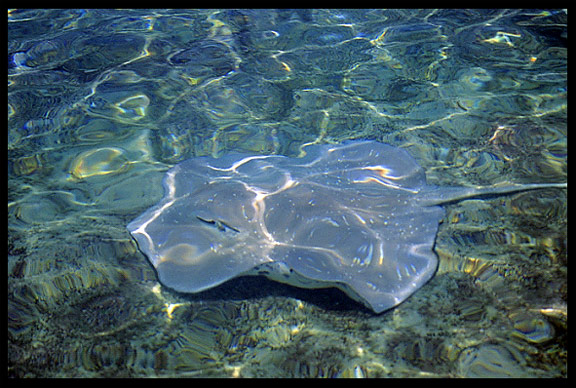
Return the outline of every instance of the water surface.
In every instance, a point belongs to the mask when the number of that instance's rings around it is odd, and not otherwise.
[[[243,152],[252,154],[298,156],[305,144],[335,144],[352,139],[371,139],[406,149],[426,170],[429,184],[455,186],[567,181],[567,13],[558,10],[203,10],[9,10],[8,15],[8,374],[13,377],[143,377],[147,376],[340,377],[470,376],[565,377],[567,357],[566,193],[559,190],[540,190],[499,197],[469,200],[449,205],[435,244],[441,265],[433,280],[399,307],[377,316],[336,290],[303,290],[256,278],[242,278],[196,296],[178,294],[160,286],[151,267],[126,230],[126,224],[163,197],[161,178],[170,167],[192,157]]]

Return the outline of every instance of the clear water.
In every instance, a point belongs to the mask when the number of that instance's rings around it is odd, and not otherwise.
[[[450,204],[437,237],[438,273],[427,285],[395,309],[376,316],[335,289],[302,290],[256,277],[238,279],[198,295],[177,294],[159,285],[154,271],[127,232],[126,224],[162,197],[161,179],[166,169],[188,158],[205,155],[221,156],[233,151],[296,156],[304,143],[338,143],[348,139],[371,139],[407,149],[426,170],[429,183],[440,185],[488,185],[507,182],[521,183],[566,182],[567,160],[567,12],[558,10],[8,10],[8,375],[14,377],[186,377],[190,376],[239,377],[565,377],[567,373],[567,231],[566,190],[549,189]]]

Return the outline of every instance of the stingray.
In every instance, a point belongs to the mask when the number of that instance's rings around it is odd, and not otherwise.
[[[489,194],[501,194],[540,188],[565,188],[567,184],[513,184],[485,187],[444,187],[428,185],[424,171],[405,150],[373,141],[353,141],[338,145],[314,145],[304,148],[306,155],[300,158],[271,155],[231,154],[220,158],[200,157],[185,161],[168,170],[163,181],[165,194],[161,201],[126,226],[155,269],[161,284],[180,292],[196,293],[219,285],[235,277],[246,275],[264,275],[274,280],[305,288],[337,287],[378,314],[401,303],[433,277],[438,265],[438,258],[434,251],[435,237],[445,212],[441,205],[467,198]]]

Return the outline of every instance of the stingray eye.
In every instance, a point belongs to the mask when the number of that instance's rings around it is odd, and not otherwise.
[[[199,216],[196,216],[197,219],[206,224],[212,225],[212,226],[216,227],[219,231],[224,232],[227,230],[230,230],[239,233],[239,231],[237,228],[233,227],[221,220],[216,220],[206,219]]]
[[[204,223],[209,224],[215,225],[215,221],[213,220],[206,219],[199,216],[196,216],[197,219]]]

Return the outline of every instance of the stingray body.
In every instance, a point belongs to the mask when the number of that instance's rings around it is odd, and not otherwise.
[[[181,292],[195,293],[214,287],[239,275],[263,274],[275,280],[306,288],[337,287],[378,314],[398,305],[432,278],[438,266],[438,259],[433,249],[439,225],[445,214],[442,204],[470,197],[552,187],[564,188],[567,184],[540,184],[481,187],[440,187],[427,185],[424,171],[405,150],[373,141],[357,141],[336,145],[315,145],[305,148],[306,154],[303,158],[234,154],[220,158],[202,157],[182,162],[168,171],[164,179],[165,195],[161,201],[129,224],[128,229],[155,268],[162,284]]]

